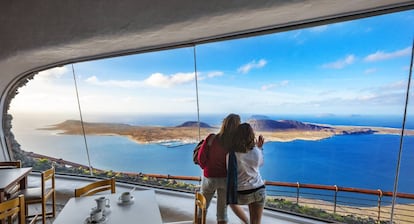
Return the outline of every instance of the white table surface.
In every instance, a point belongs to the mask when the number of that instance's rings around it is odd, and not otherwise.
[[[133,203],[127,205],[123,204],[119,204],[119,197],[122,192],[119,192],[115,194],[108,194],[104,195],[100,194],[85,197],[71,198],[64,207],[55,220],[53,224],[80,224],[87,223],[86,220],[90,215],[91,209],[97,205],[95,199],[104,196],[110,199],[110,209],[106,219],[105,224],[121,224],[119,223],[127,224],[131,223],[154,224],[162,224],[162,220],[159,208],[155,196],[154,190],[143,190],[141,191],[135,191],[131,194],[135,197]]]

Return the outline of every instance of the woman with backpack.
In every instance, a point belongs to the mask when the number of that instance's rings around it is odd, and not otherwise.
[[[209,207],[211,200],[217,191],[217,211],[216,215],[218,224],[226,224],[228,220],[227,213],[226,194],[226,180],[227,174],[226,155],[229,151],[232,143],[234,132],[240,124],[240,116],[236,114],[229,114],[223,121],[219,133],[215,134],[210,134],[203,143],[198,154],[198,163],[203,170],[203,174],[201,190],[202,194],[205,196],[207,203],[207,208]],[[236,205],[230,205],[233,211],[243,222],[248,223],[248,219],[242,208]]]

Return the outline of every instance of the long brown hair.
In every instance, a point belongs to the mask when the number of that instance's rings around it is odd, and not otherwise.
[[[255,135],[253,130],[249,123],[244,123],[240,125],[239,125],[234,134],[232,150],[236,152],[246,153],[252,149],[255,145]]]
[[[223,147],[227,150],[229,150],[229,148],[232,144],[233,135],[235,131],[240,124],[240,116],[234,113],[230,114],[223,120],[221,128],[218,134],[217,135],[220,142]]]

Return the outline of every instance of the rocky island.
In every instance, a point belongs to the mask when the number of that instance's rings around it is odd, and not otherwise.
[[[401,134],[401,130],[394,128],[376,127],[354,126],[338,126],[307,123],[293,120],[272,120],[263,117],[246,121],[251,124],[257,135],[262,134],[267,141],[273,141],[286,142],[296,140],[318,140],[331,137],[335,135],[351,135],[374,134]],[[198,141],[198,122],[194,121],[189,121],[174,127],[144,126],[134,126],[126,124],[110,123],[96,123],[84,122],[83,128],[87,135],[114,135],[125,136],[138,143],[142,144],[170,142],[194,143]],[[42,129],[43,130],[61,130],[59,134],[78,135],[84,134],[79,120],[68,120]],[[206,123],[200,122],[200,134],[202,138],[213,132],[218,132],[220,127],[213,127]],[[405,135],[414,135],[414,130],[406,130]]]

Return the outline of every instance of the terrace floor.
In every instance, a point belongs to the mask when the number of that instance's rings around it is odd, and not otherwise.
[[[194,208],[194,195],[190,193],[185,193],[167,190],[158,189],[154,189],[156,193],[156,197],[160,210],[162,216],[163,222],[174,222],[179,221],[192,220]],[[85,185],[96,180],[93,178],[88,178],[74,177],[62,175],[56,175],[56,181],[57,199],[56,206],[58,214],[69,199],[74,196],[74,189]],[[265,209],[262,220],[262,224],[295,224],[299,223],[304,224],[310,224],[327,223],[316,220]],[[216,223],[215,215],[216,203],[214,198],[207,213],[207,223],[210,224]],[[28,187],[33,187],[40,186],[40,176],[34,173],[29,176],[28,183]],[[121,183],[117,183],[116,188],[116,192],[129,191],[136,185]],[[229,208],[229,224],[236,224],[241,223],[234,213]],[[39,213],[41,210],[40,206],[33,206],[29,207],[29,214],[33,212]],[[137,186],[136,190],[149,189],[145,187]],[[46,223],[53,223],[54,218],[49,218]],[[248,210],[247,206],[243,207],[248,215]],[[40,219],[37,223],[41,223]]]

